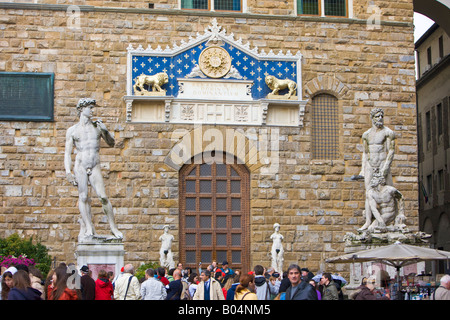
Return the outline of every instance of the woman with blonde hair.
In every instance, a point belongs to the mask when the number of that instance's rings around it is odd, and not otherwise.
[[[257,297],[256,293],[254,293],[255,289],[254,275],[252,274],[243,274],[240,278],[240,283],[236,289],[235,294],[234,300],[258,300]]]

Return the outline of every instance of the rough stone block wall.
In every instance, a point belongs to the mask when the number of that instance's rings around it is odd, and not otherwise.
[[[385,124],[398,134],[392,173],[395,185],[405,196],[407,223],[411,229],[417,229],[418,217],[417,146],[412,8],[412,1],[379,1],[383,14],[380,29],[367,29],[367,1],[354,0],[355,19],[298,18],[284,15],[294,7],[288,2],[247,1],[251,13],[280,14],[280,16],[268,16],[205,14],[176,14],[172,11],[132,12],[125,10],[87,10],[80,13],[81,30],[68,30],[66,11],[60,9],[0,8],[0,71],[17,72],[55,72],[55,122],[28,122],[0,121],[0,237],[16,232],[41,239],[58,261],[73,261],[79,227],[78,220],[77,189],[66,182],[64,168],[65,132],[78,119],[75,108],[78,99],[85,96],[95,98],[99,105],[94,115],[100,117],[116,138],[116,146],[110,149],[102,142],[101,163],[108,195],[112,203],[119,228],[125,234],[125,260],[136,264],[159,260],[159,238],[165,224],[171,224],[171,233],[175,235],[174,251],[176,261],[178,257],[178,172],[163,164],[174,143],[171,133],[188,125],[127,123],[125,111],[127,46],[170,45],[204,30],[214,17],[228,32],[266,50],[300,52],[304,56],[302,70],[303,96],[307,99],[319,92],[331,93],[339,99],[339,112],[340,155],[338,160],[316,160],[311,156],[311,103],[307,103],[303,128],[280,127],[280,169],[278,175],[262,176],[257,168],[251,171],[251,264],[270,265],[270,236],[275,222],[280,223],[285,245],[285,265],[296,262],[313,270],[337,267],[324,265],[325,258],[344,253],[343,235],[363,225],[364,190],[363,183],[349,180],[351,176],[360,173],[362,152],[361,134],[371,127],[369,112],[374,106],[385,109]],[[92,204],[94,216],[99,233],[108,231],[109,227],[101,209],[100,201],[94,197]],[[125,2],[118,1],[85,1],[89,5],[117,7]],[[158,1],[164,5],[173,5],[174,1]]]

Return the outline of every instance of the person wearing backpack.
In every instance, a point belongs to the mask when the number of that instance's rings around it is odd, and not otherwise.
[[[254,268],[255,279],[254,280],[256,288],[256,293],[258,300],[270,300],[270,290],[266,277],[264,276],[265,272],[265,271],[264,267],[260,265],[256,265]]]
[[[128,264],[124,266],[124,272],[122,276],[116,281],[114,291],[114,300],[141,300],[140,285],[138,279],[134,275],[134,268],[132,264]]]

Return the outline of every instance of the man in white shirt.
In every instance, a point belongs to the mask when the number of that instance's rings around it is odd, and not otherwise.
[[[450,300],[450,275],[446,274],[440,280],[440,285],[436,290],[433,295],[433,300]]]
[[[155,278],[155,273],[153,269],[147,269],[145,276],[146,280],[142,283],[141,288],[141,295],[143,300],[165,300],[167,293],[163,283]]]
[[[138,279],[134,275],[134,267],[130,264],[124,265],[124,272],[122,276],[118,279],[115,284],[114,297],[115,300],[141,300],[140,285]]]

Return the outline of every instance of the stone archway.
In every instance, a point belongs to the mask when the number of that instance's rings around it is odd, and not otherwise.
[[[178,129],[173,132],[172,139],[175,143],[168,154],[165,159],[165,163],[173,169],[178,170],[185,164],[195,162],[198,155],[205,156],[205,153],[218,150],[237,158],[238,163],[242,164],[248,162],[248,156],[245,151],[248,145],[248,139],[242,130],[232,130],[232,131],[222,128],[198,125],[190,130],[184,129]]]
[[[214,162],[214,157],[219,157],[220,162],[222,155],[230,158],[232,164],[235,157],[238,164],[245,164],[248,169],[253,173],[258,172],[262,174],[269,174],[277,171],[279,167],[279,129],[275,128],[265,129],[246,128],[246,129],[227,127],[219,127],[204,125],[199,125],[190,130],[184,129],[175,130],[172,135],[172,139],[175,143],[166,157],[164,161],[166,165],[177,171],[185,164],[194,163],[201,163],[203,158],[211,158],[206,162]],[[214,151],[220,151],[215,154]]]
[[[319,75],[306,83],[304,87],[305,93],[305,97],[312,98],[316,95],[323,93],[329,94],[334,96],[339,99],[342,99],[348,92],[348,87],[342,82],[338,79],[334,77],[325,75]]]
[[[414,11],[422,14],[428,17],[436,22],[440,26],[444,29],[446,33],[450,36],[450,18],[449,20],[450,12],[450,0],[413,0]]]
[[[438,229],[437,227],[436,243],[438,248],[443,248],[443,250],[449,250],[450,244],[450,238],[449,233],[450,225],[450,221],[446,213],[443,212],[440,216],[439,220]]]

